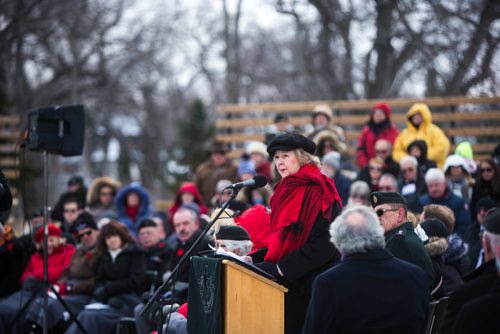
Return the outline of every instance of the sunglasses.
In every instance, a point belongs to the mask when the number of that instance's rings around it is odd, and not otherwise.
[[[493,169],[491,168],[482,168],[480,169],[481,173],[487,172],[489,173],[493,171]]]
[[[90,236],[92,232],[92,230],[89,230],[89,231],[78,234],[78,238],[80,238],[80,239],[84,237],[85,236]]]
[[[378,215],[376,216],[380,217],[383,216],[385,212],[390,211],[397,211],[400,209],[379,209],[374,212]]]
[[[75,213],[79,210],[76,209],[64,209],[64,213]]]
[[[381,167],[369,166],[369,169],[372,170],[378,171],[382,171],[382,168]]]

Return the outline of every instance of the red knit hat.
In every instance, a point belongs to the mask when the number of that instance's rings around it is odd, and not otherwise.
[[[53,224],[49,224],[48,227],[48,236],[52,236],[61,237],[62,233],[61,229],[57,227],[57,226]],[[37,232],[35,236],[35,241],[38,243],[42,241],[43,239],[43,227],[41,227]]]
[[[390,118],[392,113],[391,108],[387,103],[383,102],[378,102],[380,103],[376,103],[372,109],[372,112],[377,109],[379,109],[383,110],[387,118]]]

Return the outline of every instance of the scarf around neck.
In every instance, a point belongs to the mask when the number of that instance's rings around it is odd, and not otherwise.
[[[341,205],[340,197],[332,180],[321,173],[318,167],[308,164],[299,169],[297,173],[287,176],[278,183],[270,201],[271,211],[271,233],[269,247],[265,260],[275,263],[299,248],[306,243],[316,219],[319,215],[331,222],[333,214],[333,205],[336,201]]]

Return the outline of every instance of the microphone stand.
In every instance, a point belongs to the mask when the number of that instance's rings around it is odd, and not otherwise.
[[[222,205],[221,209],[214,218],[205,228],[193,244],[186,252],[182,257],[169,276],[162,284],[154,293],[152,297],[148,300],[140,314],[140,316],[144,316],[153,305],[155,303],[162,306],[159,301],[160,295],[170,283],[177,274],[181,265],[189,258],[196,247],[198,246],[210,229],[233,200],[235,199],[241,188],[242,187],[237,187],[239,188],[234,188],[230,198]],[[224,191],[225,190],[231,187],[225,187]],[[163,318],[163,314],[161,313],[161,318]],[[162,312],[161,306],[159,311]],[[158,334],[162,334],[159,331]]]

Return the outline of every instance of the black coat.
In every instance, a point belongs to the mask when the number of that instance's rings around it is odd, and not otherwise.
[[[30,252],[25,252],[20,241],[15,238],[0,246],[0,298],[7,296],[15,292],[21,288],[20,283],[20,278],[29,260]]]
[[[385,233],[386,249],[392,253],[395,257],[414,264],[422,268],[427,275],[428,279],[428,290],[429,292],[434,285],[434,269],[429,255],[420,239],[416,234],[411,223],[407,222],[398,227]]]
[[[429,303],[428,278],[421,268],[396,258],[385,249],[378,249],[364,253],[349,255],[344,258],[342,262],[317,277],[314,281],[311,301],[309,306],[303,331],[304,334],[333,333],[421,333],[427,315]]]
[[[495,264],[495,260],[489,260],[473,272],[464,278],[465,284],[457,288],[450,296],[450,298],[447,311],[442,328],[442,333],[451,333],[455,322],[457,320],[457,316],[461,310],[464,304],[476,298],[487,294],[492,288],[495,283],[497,276]]]
[[[311,294],[311,290],[313,281],[316,276],[328,269],[340,260],[340,254],[330,240],[329,225],[330,222],[319,215],[315,221],[307,241],[303,246],[281,259],[277,264],[284,276],[278,278],[278,282],[286,287],[288,291],[285,295],[285,333],[300,333],[303,325]]]
[[[146,263],[144,251],[138,246],[134,244],[128,244],[116,258],[114,262],[108,252],[98,260],[96,276],[96,290],[103,286],[104,288],[106,297],[111,297],[126,293],[140,293],[144,277],[144,273],[146,269]]]
[[[174,251],[173,258],[170,266],[170,270],[173,270],[177,265],[183,256],[191,247],[203,231],[199,230],[186,242],[179,242],[176,247]],[[181,265],[176,277],[177,281],[185,282],[189,282],[189,271],[190,263],[189,258]],[[191,254],[191,256],[198,255],[200,252],[210,250],[209,245],[214,245],[213,241],[206,235],[202,240],[197,246]]]
[[[490,292],[469,302],[464,305],[459,313],[452,332],[455,333],[466,334],[470,333],[495,334],[500,333],[500,321],[498,321],[498,310],[500,310],[500,279],[498,277],[496,285]]]

